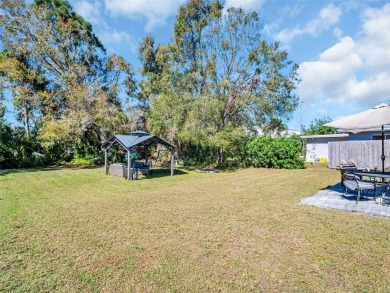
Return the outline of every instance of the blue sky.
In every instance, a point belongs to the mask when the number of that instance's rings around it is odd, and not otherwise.
[[[279,41],[282,47],[288,51],[290,59],[300,65],[299,73],[302,80],[296,91],[301,103],[288,127],[299,130],[301,124],[309,124],[313,119],[328,116],[333,119],[365,110],[382,102],[389,103],[390,97],[390,1],[363,0],[329,1],[322,0],[298,1],[286,0],[225,0],[225,6],[238,6],[257,11],[264,23],[264,31],[269,41]],[[122,56],[137,69],[139,65],[138,56],[138,45],[149,32],[154,35],[157,43],[167,43],[172,39],[174,19],[179,7],[187,1],[183,0],[69,0],[74,9],[93,25],[95,32],[110,53],[116,53]]]

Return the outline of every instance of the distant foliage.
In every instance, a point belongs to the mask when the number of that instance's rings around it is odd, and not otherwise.
[[[10,144],[12,137],[12,129],[7,125],[1,121],[0,122],[0,167],[4,168],[12,166],[15,162],[11,145]]]
[[[231,144],[231,148],[226,148],[224,155],[224,164],[219,166],[219,168],[227,169],[248,167],[263,168],[292,169],[300,169],[305,168],[304,161],[301,157],[303,147],[302,142],[298,136],[273,138],[269,135],[265,135],[260,137],[254,137],[250,138],[249,136],[242,137]],[[186,155],[181,157],[179,163],[186,166],[194,166],[208,168],[215,167],[214,151],[212,147],[192,144],[194,145],[185,145]]]
[[[130,159],[133,160],[139,160],[140,158],[140,157],[139,153],[132,151],[134,152],[130,152]],[[126,153],[126,157],[127,159],[127,155]]]
[[[93,165],[93,158],[79,157],[76,156],[75,158],[71,160],[70,165],[81,166],[89,165]]]
[[[317,118],[312,121],[307,127],[303,125],[301,127],[302,131],[301,132],[305,135],[320,135],[331,134],[335,134],[337,133],[337,129],[332,127],[323,126],[323,125],[332,121],[332,119],[328,117],[325,117],[321,118]]]
[[[46,159],[43,148],[39,144],[36,138],[37,132],[33,130],[29,139],[27,139],[23,128],[19,127],[12,127],[0,120],[0,168],[9,168],[32,167],[42,166],[46,163]]]
[[[271,138],[268,134],[260,137],[256,137],[247,144],[247,166],[271,168],[296,169],[304,168],[304,161],[301,157],[302,153],[302,141],[296,136],[289,138]]]

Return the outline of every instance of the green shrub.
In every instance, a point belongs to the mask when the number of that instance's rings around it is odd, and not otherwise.
[[[187,146],[187,150],[186,154],[180,157],[179,163],[184,166],[195,166],[203,168],[211,168],[215,167],[223,169],[232,169],[246,167],[289,169],[294,169],[305,168],[304,162],[301,158],[302,152],[302,142],[298,136],[293,136],[289,138],[273,138],[267,134],[263,136],[251,138],[247,136],[236,140],[223,150],[223,164],[218,166],[215,163],[215,157],[216,149],[209,146],[204,146],[192,144]]]
[[[39,167],[44,166],[45,162],[45,156],[42,154],[37,152],[33,152],[30,160],[33,167]]]
[[[302,144],[299,138],[295,136],[290,138],[271,138],[268,134],[260,137],[256,137],[248,142],[246,149],[247,153],[246,165],[254,167],[293,169],[305,168],[304,160],[300,157],[302,152]]]
[[[46,162],[46,157],[43,155],[44,151],[36,137],[36,129],[32,129],[29,138],[25,135],[25,129],[21,127],[12,127],[0,120],[0,168],[11,168],[34,167],[43,166]]]
[[[94,158],[86,156],[87,157],[83,157],[75,156],[75,158],[71,160],[69,164],[71,165],[80,166],[84,166],[93,165],[94,163]]]
[[[215,163],[215,149],[209,146],[199,144],[195,144],[191,143],[187,145],[187,149],[186,153],[181,155],[180,160],[181,164],[184,166],[195,166],[203,168],[211,168]],[[163,154],[160,156],[163,157]]]
[[[132,151],[134,152],[130,152],[130,159],[133,160],[139,160],[140,158],[140,154],[139,156],[138,152],[136,152]],[[127,153],[126,155],[126,161],[127,159]]]

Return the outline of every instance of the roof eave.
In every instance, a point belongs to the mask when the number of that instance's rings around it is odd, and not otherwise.
[[[300,138],[307,138],[305,139],[310,138],[338,138],[349,137],[349,134],[329,134],[325,135],[314,135],[300,136]]]

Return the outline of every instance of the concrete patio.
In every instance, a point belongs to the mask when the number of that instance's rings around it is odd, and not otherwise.
[[[378,197],[375,203],[374,198],[372,193],[368,194],[368,197],[361,198],[358,204],[356,204],[357,190],[356,192],[348,190],[348,194],[345,198],[344,193],[344,189],[340,183],[335,185],[334,185],[320,191],[312,197],[305,198],[300,201],[300,204],[305,205],[309,205],[324,208],[353,212],[366,214],[374,216],[389,218],[390,220],[390,202],[387,200],[384,205],[379,197],[381,190],[377,191]]]

